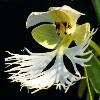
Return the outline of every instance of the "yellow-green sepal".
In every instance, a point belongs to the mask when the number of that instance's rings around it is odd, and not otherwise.
[[[52,24],[45,24],[41,25],[37,27],[32,30],[32,35],[33,37],[38,43],[46,48],[50,49],[54,49],[60,41],[61,40],[61,36],[60,38],[56,33],[56,29],[54,25]]]
[[[87,36],[90,32],[90,24],[88,23],[84,23],[86,24],[78,25],[76,26],[76,30],[74,34],[74,40],[77,45],[81,43],[85,40]]]

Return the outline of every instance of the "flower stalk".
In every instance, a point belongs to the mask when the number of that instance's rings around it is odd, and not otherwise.
[[[72,34],[69,34],[65,36],[65,38],[64,36],[62,40],[57,47],[57,49],[60,53],[64,51],[65,47],[67,49],[73,40],[73,38]]]
[[[90,100],[94,100],[93,99],[90,87],[89,82],[88,75],[87,74],[86,67],[85,65],[84,70],[86,78],[86,81],[89,94]]]

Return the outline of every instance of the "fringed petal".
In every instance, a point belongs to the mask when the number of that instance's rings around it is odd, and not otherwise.
[[[25,78],[26,80],[30,79],[29,80],[33,78],[34,75],[42,72],[45,67],[49,64],[54,57],[56,53],[56,51],[52,51],[54,52],[40,53],[30,53],[30,55],[25,55],[15,54],[11,54],[11,57],[9,57],[5,58],[5,64],[8,66],[6,72],[8,72],[8,73],[13,75],[9,78],[12,79],[14,81],[22,81],[21,77],[22,78]],[[16,66],[12,68],[9,67],[12,65]]]

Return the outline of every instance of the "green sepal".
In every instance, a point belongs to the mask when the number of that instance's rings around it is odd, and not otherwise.
[[[38,43],[46,48],[50,49],[54,49],[60,41],[61,40],[61,36],[60,38],[56,33],[56,29],[53,24],[44,24],[42,25],[41,25],[37,27],[32,30],[32,35],[33,37]]]
[[[84,23],[86,24],[78,25],[76,26],[76,30],[74,34],[74,40],[77,45],[81,43],[85,40],[87,36],[90,32],[90,24],[88,23]]]

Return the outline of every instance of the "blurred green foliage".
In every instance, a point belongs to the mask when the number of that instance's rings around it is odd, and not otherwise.
[[[92,3],[94,7],[96,13],[97,19],[100,25],[100,0],[92,0]]]

